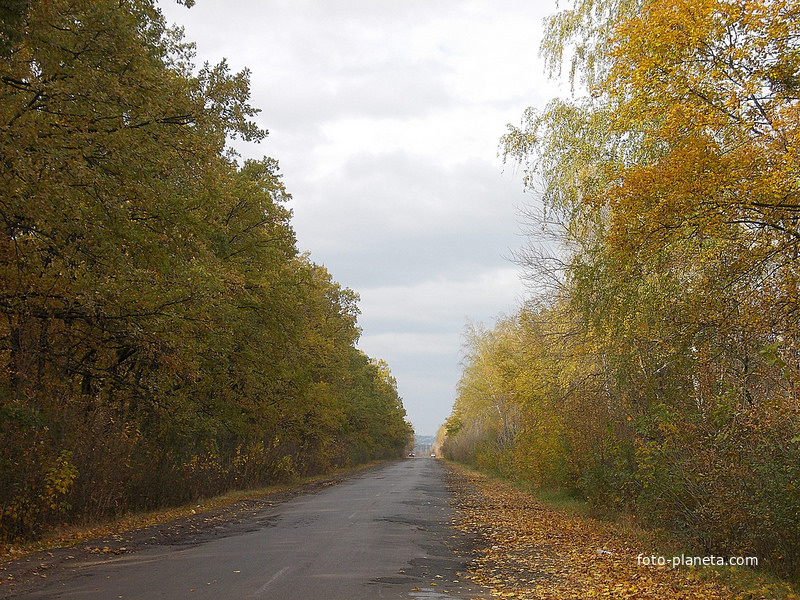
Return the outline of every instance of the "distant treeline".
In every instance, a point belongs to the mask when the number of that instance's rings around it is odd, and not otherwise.
[[[525,168],[527,187],[543,200],[540,209],[531,209],[530,245],[517,256],[540,293],[517,313],[499,320],[493,328],[472,327],[467,333],[464,369],[455,408],[444,429],[446,454],[538,485],[568,489],[606,512],[625,512],[648,526],[678,532],[705,554],[759,557],[760,565],[783,575],[800,576],[800,182],[800,10],[796,0],[711,0],[698,2],[577,0],[548,22],[543,53],[557,70],[563,56],[571,57],[575,83],[587,96],[573,101],[555,100],[542,111],[532,110],[502,139],[506,154]]]
[[[260,485],[351,464],[401,455],[413,435],[388,366],[357,351],[357,295],[334,282],[326,270],[298,252],[277,164],[273,159],[238,163],[225,148],[228,138],[257,140],[267,135],[253,124],[247,71],[232,74],[225,63],[193,67],[192,46],[168,28],[152,0],[17,0],[0,6],[0,541],[33,537],[47,524],[79,521],[191,500],[232,489]]]

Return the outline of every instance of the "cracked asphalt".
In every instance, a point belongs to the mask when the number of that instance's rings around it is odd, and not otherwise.
[[[451,598],[488,598],[490,594],[465,577],[474,539],[453,527],[459,516],[452,505],[453,493],[448,484],[448,467],[431,458],[416,458],[392,463],[307,488],[296,493],[243,504],[238,509],[132,533],[25,560],[30,564],[5,565],[3,570],[13,574],[0,588],[0,597],[40,599],[109,599],[150,600],[158,598],[229,599],[344,599],[409,598],[420,600]]]

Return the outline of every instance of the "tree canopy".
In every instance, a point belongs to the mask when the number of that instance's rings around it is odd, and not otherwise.
[[[447,438],[450,452],[540,483],[566,486],[606,509],[631,511],[653,526],[671,526],[707,552],[759,554],[773,571],[797,574],[799,498],[792,480],[800,475],[795,458],[800,431],[797,398],[800,364],[798,265],[800,210],[798,180],[800,9],[796,1],[748,0],[577,0],[549,20],[542,52],[555,72],[566,62],[579,97],[551,101],[544,110],[529,109],[501,140],[505,156],[524,165],[526,187],[542,200],[545,225],[559,237],[551,255],[536,250],[536,231],[520,258],[534,282],[542,274],[555,285],[512,318],[499,321],[494,330],[472,340],[454,415],[462,429]],[[478,349],[496,349],[496,336],[506,338],[513,360],[504,353],[489,359],[494,366],[515,365],[500,385],[519,413],[517,431],[509,443],[496,416],[470,444],[461,432],[492,414],[463,392],[475,386]]]
[[[6,539],[32,535],[50,521],[93,517],[190,499],[238,486],[249,486],[361,461],[400,455],[412,433],[388,370],[357,351],[357,294],[338,285],[326,270],[298,251],[276,159],[238,161],[225,145],[233,137],[257,141],[267,135],[251,120],[258,111],[249,104],[249,71],[232,73],[226,62],[195,68],[192,45],[168,27],[153,0],[34,0],[4,3],[0,45],[0,501],[0,532]]]

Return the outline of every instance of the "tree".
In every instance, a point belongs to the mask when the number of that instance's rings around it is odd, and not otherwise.
[[[525,164],[527,187],[541,192],[546,218],[563,232],[557,295],[548,302],[562,309],[583,333],[599,385],[582,385],[581,411],[557,410],[566,431],[603,432],[589,454],[568,443],[563,450],[577,472],[577,488],[604,506],[628,506],[690,532],[705,550],[757,550],[765,555],[793,555],[798,536],[781,534],[797,525],[784,507],[797,505],[797,498],[785,485],[785,474],[796,470],[790,457],[798,432],[796,392],[800,372],[798,326],[798,86],[800,15],[796,2],[703,0],[696,2],[578,0],[549,21],[543,52],[553,68],[570,59],[572,80],[587,96],[578,100],[553,102],[542,112],[527,110],[522,123],[502,138],[506,155]],[[786,573],[797,569],[796,563],[775,559],[770,568]],[[532,270],[542,266],[535,253],[523,256]],[[729,518],[722,518],[724,504],[742,507]]]
[[[194,69],[191,45],[167,28],[154,0],[34,0],[4,4],[0,34],[0,375],[0,535],[9,538],[31,536],[53,520],[107,515],[134,508],[149,508],[346,464],[350,420],[364,417],[376,433],[367,440],[366,454],[385,456],[396,450],[406,427],[400,401],[382,369],[370,374],[379,393],[363,406],[350,398],[357,328],[357,295],[298,252],[277,161],[269,158],[239,164],[225,142],[238,136],[256,141],[267,135],[253,123],[247,70],[232,74],[226,62]]]

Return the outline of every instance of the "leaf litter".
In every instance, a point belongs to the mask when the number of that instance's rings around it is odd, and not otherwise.
[[[455,524],[458,529],[477,538],[473,559],[468,566],[470,578],[476,583],[489,589],[494,597],[539,600],[585,599],[644,600],[771,600],[775,587],[766,584],[760,591],[735,592],[710,572],[701,573],[692,568],[642,565],[638,558],[644,551],[640,541],[615,529],[612,523],[559,511],[502,481],[453,465],[449,472],[450,485],[455,494],[455,504],[461,515]],[[799,598],[795,595],[783,593],[782,598]]]

